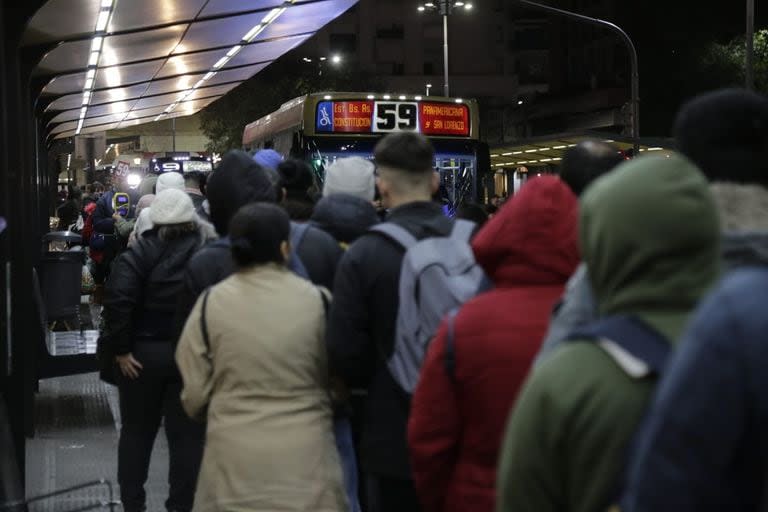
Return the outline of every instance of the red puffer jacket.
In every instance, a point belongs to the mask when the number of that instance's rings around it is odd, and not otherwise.
[[[444,323],[429,349],[412,403],[408,434],[413,474],[419,496],[426,512],[493,512],[495,505],[495,480],[498,451],[509,412],[542,341],[552,308],[579,261],[577,234],[577,200],[568,187],[555,176],[533,178],[478,234],[472,242],[476,257],[494,283],[496,288],[464,304],[454,321],[455,371],[450,377],[445,365],[446,327]]]

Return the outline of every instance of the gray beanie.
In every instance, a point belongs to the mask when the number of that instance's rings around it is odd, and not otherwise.
[[[185,189],[185,181],[182,175],[176,172],[166,172],[158,177],[156,184],[156,193],[159,194],[163,191],[169,189],[174,189],[184,191]]]
[[[325,181],[323,191],[323,196],[327,196],[332,194],[343,193],[355,196],[363,199],[367,201],[373,201],[375,194],[375,178],[374,174],[375,168],[373,163],[360,157],[348,157],[337,160],[327,168],[325,175]]]

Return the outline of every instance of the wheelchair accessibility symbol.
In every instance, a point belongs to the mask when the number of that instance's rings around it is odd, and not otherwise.
[[[331,112],[332,105],[331,102],[323,102],[318,104],[316,119],[316,131],[333,132],[333,120]]]

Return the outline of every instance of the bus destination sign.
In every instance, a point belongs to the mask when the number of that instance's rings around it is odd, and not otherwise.
[[[430,102],[380,101],[324,101],[317,104],[315,128],[318,133],[354,133],[359,134],[386,133],[400,131],[416,131],[428,136],[470,136],[469,107],[465,104]]]

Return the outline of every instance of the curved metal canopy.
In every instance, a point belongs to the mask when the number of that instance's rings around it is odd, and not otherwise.
[[[121,128],[158,120],[194,114],[299,45],[325,25],[353,6],[358,0],[49,0],[34,16],[25,31],[23,45],[27,47],[41,47],[47,50],[34,69],[32,77],[44,83],[38,102],[44,106],[48,136],[60,138]]]

